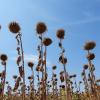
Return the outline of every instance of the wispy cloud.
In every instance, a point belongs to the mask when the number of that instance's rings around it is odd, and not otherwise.
[[[28,54],[24,54],[24,58],[25,62],[31,61],[35,63],[36,65],[38,62],[38,56],[36,55]],[[47,66],[52,66],[51,62],[48,60],[47,61]],[[12,60],[16,61],[17,57],[11,57],[11,61]]]
[[[64,23],[68,25],[66,26],[70,25],[69,26],[73,25],[77,25],[84,24],[92,23],[100,21],[100,16],[94,16],[89,12],[84,12],[84,14],[86,17],[85,19],[84,16],[81,20],[77,20],[73,21],[70,20],[69,22],[67,21],[65,20],[67,19],[58,18],[60,17],[57,18],[56,16],[48,14],[46,11],[45,14],[41,14],[39,15],[43,17],[43,18],[56,23],[60,23],[64,24]]]
[[[24,56],[24,60],[27,61],[32,61],[36,63],[38,62],[38,56],[37,55],[25,54]]]
[[[68,22],[67,25],[73,25],[86,24],[96,22],[100,21],[100,16],[98,17],[94,17],[81,20],[74,21],[72,22]]]
[[[69,22],[67,20],[60,17],[58,17],[55,15],[54,15],[46,10],[47,9],[41,9],[43,8],[39,9],[42,10],[38,12],[36,8],[35,11],[37,12],[33,12],[34,14],[34,16],[40,16],[45,19],[49,20],[49,21],[57,23],[61,23],[64,24],[64,23],[68,25],[75,25],[86,24],[95,22],[100,21],[100,16],[96,16],[92,13],[89,11],[84,11],[83,14],[84,15],[82,19],[80,20],[71,21],[71,18]],[[85,15],[85,19],[84,17]],[[65,14],[65,16],[66,16],[66,15]]]

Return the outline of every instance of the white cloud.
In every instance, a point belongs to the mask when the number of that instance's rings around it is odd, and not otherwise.
[[[31,61],[35,63],[33,64],[37,64],[38,62],[38,56],[36,55],[28,54],[24,54],[24,61],[26,62]],[[47,65],[48,67],[53,65],[51,63],[48,59],[47,61]],[[12,60],[16,61],[17,57],[11,57],[11,61]]]
[[[25,54],[24,56],[24,60],[27,61],[32,61],[36,63],[38,62],[38,56],[37,55]]]

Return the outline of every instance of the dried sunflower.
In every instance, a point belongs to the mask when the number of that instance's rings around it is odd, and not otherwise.
[[[14,75],[13,78],[16,79],[17,79],[17,75]]]
[[[95,58],[95,54],[93,53],[89,53],[87,56],[88,61],[89,60],[93,60]]]
[[[42,34],[47,30],[47,26],[44,24],[46,23],[40,22],[36,25],[36,30],[37,34]]]
[[[9,28],[10,32],[15,33],[15,34],[20,32],[20,27],[18,23],[16,22],[12,22],[9,24]]]
[[[52,42],[53,41],[49,38],[45,38],[43,39],[43,43],[45,46],[49,46]]]
[[[90,42],[86,42],[85,46],[84,44],[84,49],[87,50],[91,50],[95,48],[96,44],[94,41],[88,41]]]
[[[86,63],[83,67],[84,69],[88,69],[88,65]]]
[[[0,58],[2,61],[6,61],[8,58],[6,54],[2,54],[1,53]]]
[[[59,58],[59,62],[63,63],[61,64],[66,64],[67,62],[67,58],[60,56]]]
[[[60,39],[64,39],[65,34],[65,30],[63,29],[59,29],[58,31],[57,29],[56,36]]]
[[[28,62],[28,65],[31,69],[34,65],[33,62]]]
[[[55,70],[57,68],[55,64],[53,67],[52,65],[52,69]]]

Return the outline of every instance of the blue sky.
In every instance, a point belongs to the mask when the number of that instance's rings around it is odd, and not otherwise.
[[[11,82],[11,84],[14,84],[10,81],[12,80],[12,75],[17,74],[18,70],[15,61],[15,57],[17,56],[16,47],[16,41],[13,34],[10,33],[8,29],[8,24],[13,21],[17,21],[20,25],[21,27],[21,31],[23,35],[22,37],[23,41],[23,45],[25,54],[25,60],[27,65],[28,60],[37,57],[37,53],[36,48],[39,42],[36,33],[35,28],[36,24],[40,21],[45,22],[48,28],[48,30],[45,36],[51,37],[53,41],[52,45],[48,48],[48,58],[47,56],[48,62],[48,72],[51,73],[51,65],[56,64],[58,68],[56,72],[59,73],[62,69],[63,67],[58,63],[58,59],[60,51],[58,47],[58,39],[57,39],[55,34],[58,28],[64,28],[66,32],[66,35],[63,44],[65,48],[66,52],[65,54],[68,59],[67,69],[70,74],[78,73],[78,81],[80,78],[80,74],[82,70],[82,66],[87,63],[87,61],[85,57],[87,53],[83,50],[83,46],[85,42],[89,40],[93,40],[95,41],[97,45],[95,49],[93,51],[96,55],[94,62],[96,69],[95,73],[98,79],[99,77],[100,79],[100,66],[99,68],[100,63],[99,58],[100,60],[100,52],[99,54],[100,48],[100,41],[99,43],[100,35],[100,12],[99,14],[100,6],[100,0],[0,0],[0,25],[3,27],[0,31],[0,54],[4,53],[8,55],[9,59],[8,58],[7,71],[7,80]],[[25,68],[26,70],[26,77],[31,74],[30,69],[29,69],[26,64]],[[35,58],[34,62],[36,63],[37,61]],[[1,66],[0,71],[3,69]]]

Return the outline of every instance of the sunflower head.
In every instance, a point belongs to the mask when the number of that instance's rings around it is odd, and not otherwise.
[[[40,72],[38,71],[40,71],[40,67],[38,65],[36,68],[36,71]]]
[[[72,75],[73,77],[74,79],[76,76],[76,74]]]
[[[54,70],[57,68],[56,65],[53,65],[52,68]]]
[[[6,81],[6,85],[7,84],[10,82]]]
[[[20,27],[18,23],[16,22],[12,22],[9,24],[9,28],[10,32],[14,33],[15,34],[19,33],[20,31]]]
[[[87,50],[91,50],[95,48],[96,44],[94,41],[90,41],[86,42],[86,44],[84,45],[84,49]]]
[[[65,34],[65,30],[63,29],[59,29],[58,31],[57,29],[56,36],[60,39],[64,39]]]
[[[88,69],[88,65],[86,63],[83,67],[84,69]]]
[[[34,65],[33,62],[28,62],[28,65],[31,69]]]
[[[0,57],[1,60],[5,62],[5,60],[6,62],[8,58],[6,54],[1,54]]]
[[[62,89],[65,89],[65,85],[62,85]]]
[[[38,24],[37,22],[36,29],[37,34],[42,34],[47,30],[47,26],[44,24],[46,23],[40,22]]]
[[[52,42],[53,41],[49,38],[45,38],[43,39],[43,43],[45,46],[49,46]]]
[[[63,75],[60,75],[60,81],[62,82],[66,81],[65,80]]]
[[[32,76],[28,76],[28,79],[31,80],[32,78]]]
[[[13,78],[16,79],[17,79],[17,75],[14,75]]]
[[[67,62],[67,58],[60,56],[59,58],[59,62],[63,63],[61,64],[66,64]]]
[[[93,60],[95,58],[95,54],[93,53],[89,53],[87,56],[88,61],[89,60]]]

